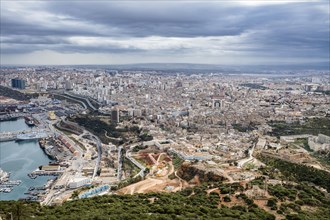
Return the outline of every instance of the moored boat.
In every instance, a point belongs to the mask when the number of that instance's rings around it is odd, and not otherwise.
[[[30,117],[26,116],[25,118],[24,116],[25,122],[26,124],[31,127],[36,125],[35,124],[35,123],[32,117]]]

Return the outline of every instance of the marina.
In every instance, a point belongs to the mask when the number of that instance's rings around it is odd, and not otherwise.
[[[27,197],[23,197],[19,198],[19,200],[30,201],[40,201],[46,196],[47,192],[52,186],[56,178],[54,179],[48,179],[46,183],[42,186],[38,187],[31,186],[25,193],[24,191],[24,195],[27,195]]]
[[[14,186],[16,186],[20,185],[22,181],[20,180],[9,180],[11,174],[4,171],[0,168],[0,193],[8,193],[12,192]]]
[[[11,186],[20,185],[22,181],[20,180],[14,180],[10,181],[4,182],[0,184],[0,188],[2,186]]]
[[[5,188],[0,188],[0,192],[9,193],[13,190],[11,187],[3,187]]]

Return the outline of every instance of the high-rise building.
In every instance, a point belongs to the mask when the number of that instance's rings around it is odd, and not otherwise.
[[[111,121],[117,123],[119,123],[119,116],[120,112],[119,114],[119,109],[113,109],[111,112]]]
[[[68,81],[66,81],[65,84],[65,89],[68,90],[72,90],[73,89],[72,82]]]
[[[11,79],[11,84],[13,88],[24,89],[25,89],[25,80],[20,79],[18,78],[14,78],[16,79]]]

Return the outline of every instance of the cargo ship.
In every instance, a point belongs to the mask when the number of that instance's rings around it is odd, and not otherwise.
[[[25,118],[24,116],[25,122],[26,124],[31,127],[36,125],[35,124],[35,123],[33,118],[31,117],[26,116]]]

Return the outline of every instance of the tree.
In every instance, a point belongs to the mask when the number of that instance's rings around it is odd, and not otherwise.
[[[277,208],[277,200],[274,198],[270,198],[269,200],[268,198],[267,205],[267,206],[271,208],[272,210],[276,210]]]
[[[226,202],[231,202],[231,198],[230,197],[226,195],[226,196],[223,197],[223,201]]]

